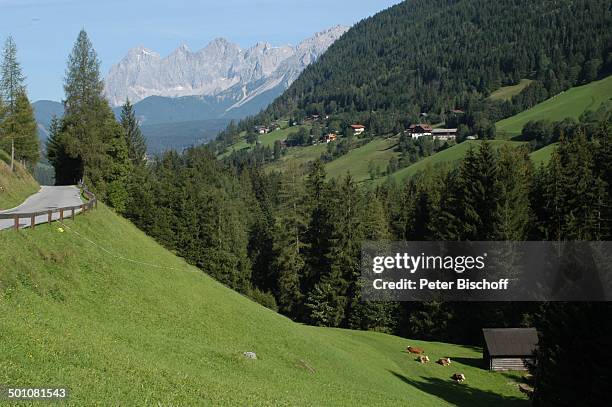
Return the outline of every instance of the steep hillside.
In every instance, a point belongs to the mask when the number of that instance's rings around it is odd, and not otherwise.
[[[459,1],[437,0],[417,0],[403,2],[357,24],[331,46],[317,62],[307,68],[282,97],[276,100],[265,114],[274,117],[286,116],[295,112],[341,114],[366,121],[369,126],[385,129],[409,120],[416,120],[421,112],[442,115],[455,107],[467,110],[469,127],[476,127],[477,117],[470,114],[483,109],[490,118],[518,109],[574,85],[594,80],[598,73],[611,69],[608,54],[612,48],[612,15],[606,0],[518,0],[467,0]],[[512,103],[488,108],[480,105],[489,94],[502,86],[518,84],[521,79],[536,80],[524,90],[529,90],[530,96]]]
[[[17,163],[15,172],[12,173],[9,166],[10,160],[10,156],[0,149],[0,210],[12,208],[23,202],[28,196],[38,191],[39,187],[37,183],[31,175],[21,165]]]
[[[542,120],[559,121],[569,117],[570,118],[578,119],[581,114],[588,110],[596,110],[604,102],[612,99],[612,75],[603,79],[581,86],[571,88],[536,105],[529,109],[496,123],[498,137],[503,138],[508,138],[520,134],[525,124],[529,121]]]
[[[0,233],[0,338],[0,383],[23,385],[55,384],[70,388],[69,405],[119,404],[126,405],[207,405],[223,403],[233,405],[418,405],[524,406],[527,402],[514,385],[517,375],[492,373],[480,368],[481,349],[437,343],[410,341],[379,333],[310,327],[295,323],[231,291],[165,250],[126,221],[102,206],[97,210],[67,222],[63,234],[58,229],[59,224],[41,226],[33,230]],[[433,363],[422,365],[403,351],[407,344],[416,344],[425,348],[430,357],[450,356],[455,362],[450,370]],[[456,371],[466,374],[467,381],[457,385],[448,377]],[[244,351],[256,352],[257,360],[245,359]]]

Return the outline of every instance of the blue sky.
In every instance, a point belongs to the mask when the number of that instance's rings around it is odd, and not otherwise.
[[[43,99],[61,100],[63,96],[62,82],[67,58],[79,30],[84,27],[88,33],[101,60],[103,75],[133,47],[141,45],[154,50],[165,56],[181,44],[187,44],[191,50],[198,50],[217,37],[224,37],[245,47],[252,45],[258,41],[266,41],[276,45],[290,43],[294,44],[316,32],[338,24],[350,25],[396,3],[401,0],[209,0],[202,1],[176,0],[0,0],[0,40],[2,44],[8,35],[12,35],[17,44],[19,61],[27,78],[28,93],[32,101]]]

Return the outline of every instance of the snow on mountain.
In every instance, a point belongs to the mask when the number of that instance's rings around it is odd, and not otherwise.
[[[215,39],[204,48],[194,53],[184,44],[164,58],[152,50],[142,47],[132,48],[120,62],[111,67],[105,81],[105,93],[113,107],[123,104],[127,97],[134,103],[150,96],[179,97],[184,96],[214,96],[230,106],[227,110],[236,109],[264,94],[286,89],[297,77],[305,67],[316,60],[337,39],[348,30],[348,27],[338,26],[318,33],[295,46],[287,45],[276,47],[262,41],[245,50],[236,44],[222,38]]]

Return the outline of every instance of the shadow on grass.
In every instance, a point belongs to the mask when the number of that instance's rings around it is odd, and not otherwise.
[[[487,370],[487,365],[483,358],[474,358],[456,357],[452,357],[452,361],[455,362],[460,363],[464,365],[473,367],[485,370]]]
[[[388,371],[407,384],[422,391],[437,397],[457,406],[468,406],[472,407],[477,406],[488,407],[493,406],[497,407],[516,406],[526,407],[529,403],[525,398],[510,396],[504,396],[493,392],[472,387],[465,382],[460,384],[455,382],[450,379],[446,380],[432,377],[428,378],[422,378],[423,381],[419,381],[413,380],[399,373],[392,371]]]

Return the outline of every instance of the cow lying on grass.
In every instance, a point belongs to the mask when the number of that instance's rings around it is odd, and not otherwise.
[[[406,349],[407,352],[415,354],[423,354],[425,351],[421,348],[410,346],[409,345]]]
[[[442,358],[438,359],[436,363],[437,363],[443,366],[447,366],[451,364],[451,361],[449,357],[445,357],[447,358]]]
[[[429,357],[424,355],[420,356],[415,360],[419,361],[422,364],[424,364],[430,361]]]
[[[461,373],[456,373],[451,376],[451,379],[459,383],[463,382],[465,379],[465,375]]]

